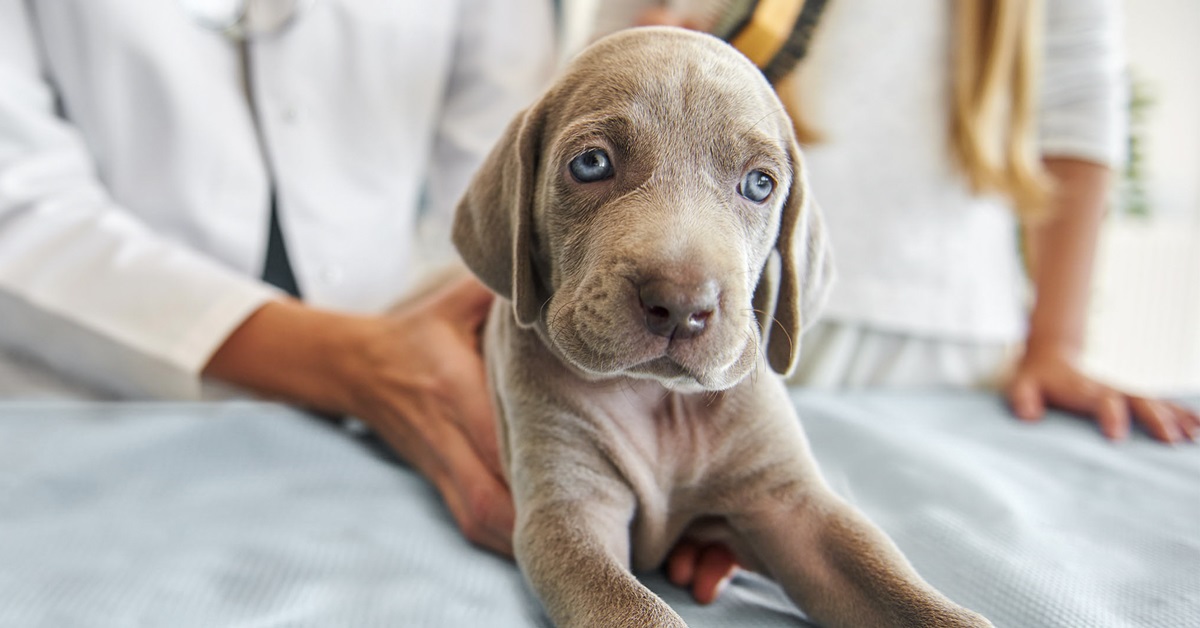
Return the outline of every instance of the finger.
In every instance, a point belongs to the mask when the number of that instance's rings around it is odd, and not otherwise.
[[[452,375],[451,398],[445,400],[450,407],[461,429],[490,472],[498,478],[503,477],[498,438],[496,414],[489,388],[484,363],[475,352],[469,351],[462,355],[459,366]]]
[[[1186,407],[1173,403],[1166,403],[1175,414],[1177,419],[1177,423],[1184,438],[1194,442],[1200,437],[1200,416],[1194,411]]]
[[[695,573],[692,585],[692,591],[694,599],[701,604],[708,604],[714,601],[731,580],[736,572],[737,566],[736,558],[730,549],[722,544],[714,544],[704,547],[701,551],[695,569]]]
[[[442,491],[448,507],[465,536],[471,541],[501,555],[509,557],[513,555],[512,538],[515,521],[515,511],[512,497],[507,487],[483,468],[480,463],[467,470],[462,468],[454,477],[452,488]]]
[[[472,275],[468,274],[456,280],[449,285],[440,304],[452,319],[464,325],[473,334],[481,322],[486,318],[495,296],[488,288]]]
[[[685,21],[669,9],[663,8],[652,8],[644,11],[638,16],[635,23],[639,26],[672,26],[681,27],[685,26]]]
[[[408,429],[398,421],[379,421],[375,428],[388,444],[434,484],[459,528],[470,541],[506,556],[512,556],[512,534],[515,518],[511,495],[506,487],[489,471],[472,446],[449,420],[435,420],[421,426],[407,425]]]
[[[669,555],[667,563],[667,575],[669,582],[684,589],[692,583],[695,573],[695,569],[699,554],[699,545],[688,539],[683,539],[678,542]]]
[[[1017,377],[1009,387],[1008,396],[1010,406],[1014,414],[1021,420],[1031,422],[1040,420],[1045,415],[1045,404],[1038,386],[1032,378],[1024,377]]]
[[[1103,434],[1111,440],[1116,441],[1122,440],[1128,436],[1130,420],[1128,404],[1124,395],[1114,390],[1106,389],[1100,393],[1094,409],[1094,416]]]
[[[1156,439],[1166,443],[1174,443],[1183,438],[1175,411],[1166,404],[1152,399],[1137,397],[1130,397],[1129,402],[1134,417],[1142,427]]]
[[[470,473],[461,479],[467,483],[460,483],[461,489],[467,491],[473,490],[474,474],[487,475],[486,494],[494,494],[497,486],[506,497],[505,501],[508,533],[505,542],[511,543],[512,516],[511,509],[511,497],[505,484],[499,448],[498,428],[495,411],[486,378],[485,366],[477,354],[469,353],[470,362],[465,366],[462,375],[456,378],[456,397],[450,408],[457,420],[456,436],[464,438],[474,456],[467,456],[464,451],[458,467]]]
[[[458,447],[445,455],[443,471],[434,475],[434,482],[461,531],[468,540],[505,556],[512,556],[512,534],[516,518],[511,495],[506,487],[488,471],[480,459],[468,448]]]

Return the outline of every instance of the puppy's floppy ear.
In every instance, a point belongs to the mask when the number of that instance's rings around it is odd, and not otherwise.
[[[536,323],[541,305],[532,264],[533,205],[544,121],[543,108],[539,102],[516,116],[475,175],[457,208],[451,238],[467,266],[494,292],[512,301],[518,323],[525,327]]]
[[[788,150],[793,170],[791,186],[782,211],[780,228],[774,254],[764,270],[755,292],[755,309],[763,316],[771,315],[762,324],[766,338],[768,362],[773,370],[785,376],[790,375],[798,360],[801,332],[816,319],[833,281],[833,263],[820,211],[810,192],[798,145],[793,139]]]

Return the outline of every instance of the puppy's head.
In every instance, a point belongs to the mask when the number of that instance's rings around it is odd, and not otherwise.
[[[498,294],[511,300],[520,325],[542,327],[544,337],[568,362],[589,373],[653,378],[678,390],[720,390],[733,386],[750,372],[766,336],[766,355],[773,370],[787,374],[795,364],[802,327],[822,299],[831,270],[818,211],[807,191],[800,153],[784,109],[757,68],[727,44],[709,36],[673,28],[643,28],[613,34],[584,51],[540,100],[514,120],[475,178],[457,210],[453,240],[469,267]]]

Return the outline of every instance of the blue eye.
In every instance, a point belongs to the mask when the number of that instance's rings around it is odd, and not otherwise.
[[[768,175],[760,170],[753,170],[746,174],[746,175],[738,187],[738,193],[744,197],[756,203],[760,203],[766,200],[770,196],[773,191],[775,184],[774,180]]]
[[[570,170],[574,178],[581,183],[590,183],[610,178],[614,175],[614,171],[611,160],[606,152],[599,148],[591,148],[574,158],[569,165]]]

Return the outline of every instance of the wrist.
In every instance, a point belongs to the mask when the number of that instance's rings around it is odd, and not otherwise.
[[[1036,329],[1031,331],[1025,342],[1024,359],[1052,358],[1070,363],[1074,363],[1080,358],[1083,348],[1082,340],[1049,333],[1039,333]]]
[[[224,380],[265,396],[277,398],[321,411],[341,414],[352,411],[353,393],[351,386],[356,368],[355,348],[361,342],[368,319],[319,310],[292,300],[280,300],[267,303],[252,314],[226,338],[204,369],[204,375]]]

